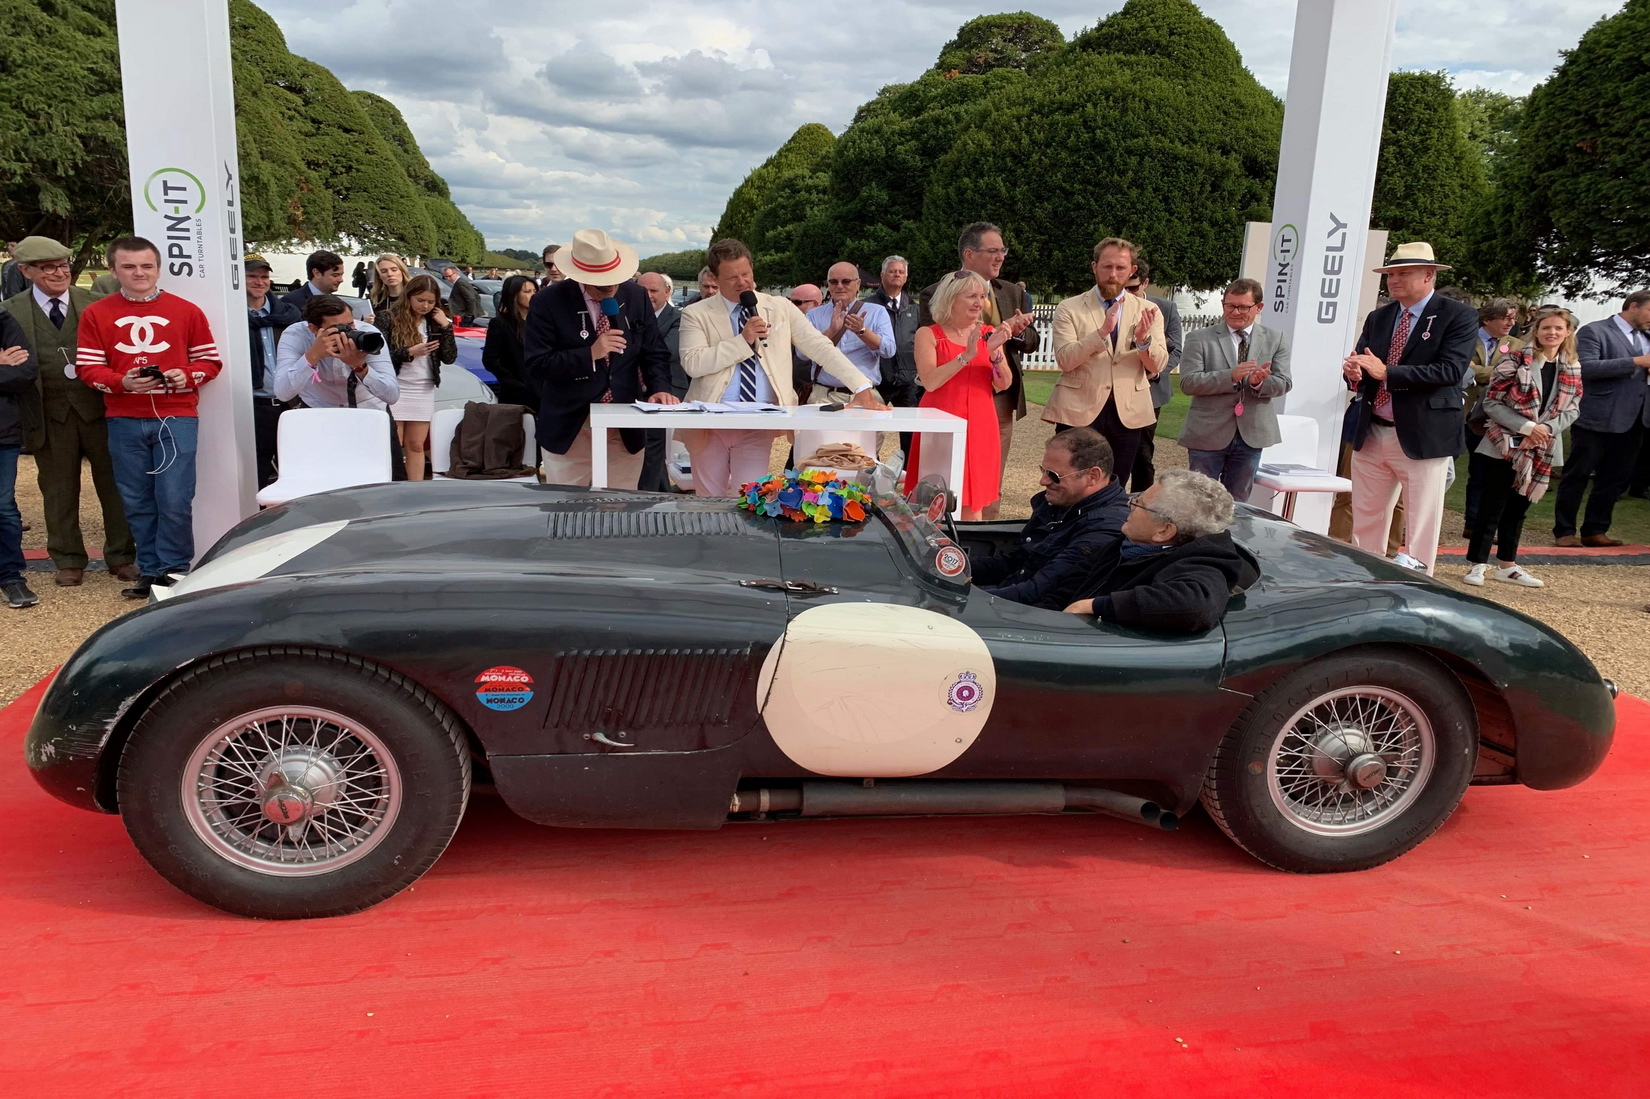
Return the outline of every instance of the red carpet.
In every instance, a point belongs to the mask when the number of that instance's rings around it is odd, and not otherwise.
[[[1571,792],[1477,788],[1441,833],[1398,863],[1360,875],[1297,878],[1260,868],[1196,813],[1181,833],[1164,835],[1105,818],[865,821],[734,826],[713,835],[555,831],[520,822],[489,798],[476,804],[448,854],[413,891],[355,918],[271,925],[221,916],[178,895],[138,859],[117,820],[64,808],[36,789],[21,764],[20,742],[37,691],[0,713],[0,785],[10,843],[1,867],[0,1092],[7,1096],[320,1094],[420,1096],[862,1095],[1527,1096],[1642,1096],[1650,1084],[1650,704],[1624,698],[1616,751],[1598,778]]]

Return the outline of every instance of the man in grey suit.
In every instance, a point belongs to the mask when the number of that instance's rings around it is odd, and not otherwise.
[[[1615,504],[1628,485],[1650,424],[1650,290],[1641,290],[1627,296],[1619,315],[1584,325],[1576,334],[1583,386],[1580,412],[1571,429],[1571,439],[1555,503],[1554,543],[1561,546],[1614,547],[1623,543],[1608,536]],[[1590,478],[1593,485],[1577,538],[1577,515]]]
[[[1172,398],[1174,383],[1172,376],[1181,363],[1183,351],[1183,327],[1177,306],[1170,300],[1148,295],[1145,291],[1150,282],[1151,268],[1144,259],[1137,259],[1135,275],[1124,282],[1126,291],[1155,305],[1160,311],[1164,321],[1165,342],[1169,355],[1167,365],[1150,384],[1154,411],[1159,410]],[[1155,479],[1155,437],[1158,424],[1154,422],[1141,429],[1140,443],[1129,479],[1131,491],[1138,494],[1151,486]]]
[[[670,353],[670,389],[678,399],[685,397],[690,381],[680,363],[680,312],[670,301],[674,286],[669,277],[657,272],[642,272],[635,280],[647,291],[661,333]],[[667,492],[673,490],[666,467],[666,429],[650,429],[645,432],[644,461],[638,486],[641,491]]]
[[[1223,322],[1194,332],[1186,342],[1181,368],[1181,390],[1193,398],[1179,440],[1187,450],[1190,469],[1219,480],[1239,502],[1248,500],[1263,448],[1281,441],[1272,399],[1290,391],[1289,350],[1283,334],[1255,323],[1264,305],[1264,289],[1254,279],[1240,278],[1225,288],[1222,301]]]

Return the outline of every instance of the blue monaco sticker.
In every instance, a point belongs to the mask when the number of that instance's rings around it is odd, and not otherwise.
[[[533,697],[533,679],[530,674],[519,668],[511,666],[498,666],[485,670],[476,677],[478,701],[491,710],[503,712],[512,711],[524,707]]]

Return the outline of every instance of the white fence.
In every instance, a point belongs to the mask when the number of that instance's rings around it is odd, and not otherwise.
[[[1052,323],[1056,306],[1039,304],[1034,306],[1035,324],[1040,337],[1038,351],[1022,358],[1022,369],[1028,371],[1054,371],[1058,369],[1054,356],[1052,336]],[[1219,316],[1206,314],[1182,315],[1183,335],[1214,324],[1220,320]]]

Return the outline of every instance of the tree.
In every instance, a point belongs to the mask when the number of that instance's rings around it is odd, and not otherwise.
[[[658,254],[642,259],[640,269],[644,271],[656,271],[674,279],[692,282],[697,280],[699,272],[704,265],[705,259],[705,250],[701,249],[690,250]]]
[[[1516,97],[1482,88],[1469,88],[1456,95],[1456,105],[1468,142],[1482,154],[1486,169],[1492,174],[1496,161],[1512,142],[1525,105],[1525,97]]]
[[[1650,280],[1650,157],[1646,157],[1644,135],[1650,128],[1650,0],[1628,0],[1617,14],[1601,20],[1585,33],[1548,82],[1532,91],[1498,177],[1497,218],[1514,231],[1496,242],[1490,257],[1499,273],[1544,279],[1575,297],[1598,291],[1609,297]]]
[[[441,249],[463,260],[479,256],[484,244],[424,159],[395,108],[377,97],[348,93],[328,70],[290,53],[275,22],[248,0],[229,0],[244,231],[248,240],[272,246],[294,241],[330,242],[346,235],[369,247],[388,246],[419,254]],[[92,250],[132,227],[114,0],[0,0],[0,166],[0,234],[12,239],[31,233],[50,234],[78,249],[77,270]]]
[[[981,16],[963,25],[955,38],[943,48],[934,68],[940,73],[978,75],[998,68],[1027,69],[1039,59],[1057,51],[1065,45],[1064,37],[1056,24],[1027,12]]]
[[[751,172],[733,191],[711,236],[712,241],[731,237],[750,245],[757,211],[769,200],[781,183],[794,173],[811,173],[830,153],[836,139],[826,127],[816,122],[802,126],[771,156]]]
[[[1210,289],[1233,276],[1246,221],[1268,218],[1281,131],[1282,105],[1243,68],[1240,56],[1222,31],[1188,0],[1129,0],[1121,10],[1075,38],[1070,47],[1028,75],[999,89],[971,115],[950,148],[935,160],[925,186],[919,238],[934,259],[962,225],[977,218],[1003,224],[1011,253],[1008,267],[1036,289],[1073,290],[1088,285],[1092,245],[1105,236],[1124,236],[1139,245],[1161,283]]]
[[[1400,72],[1390,76],[1376,177],[1371,224],[1389,231],[1392,244],[1421,240],[1431,242],[1439,258],[1453,265],[1466,264],[1473,220],[1481,216],[1490,193],[1481,154],[1468,140],[1447,74],[1439,72]]]

